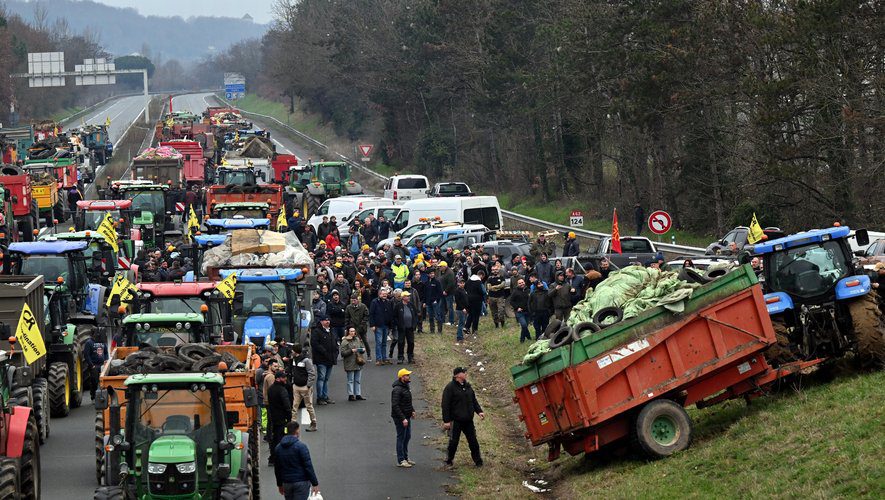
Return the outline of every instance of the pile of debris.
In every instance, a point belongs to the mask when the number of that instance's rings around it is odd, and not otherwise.
[[[312,268],[313,263],[307,251],[292,232],[282,233],[266,230],[241,229],[232,231],[231,236],[218,246],[206,251],[203,256],[201,270],[205,276],[209,268],[275,267],[298,267],[307,266]]]
[[[246,365],[228,352],[218,353],[209,344],[201,343],[189,343],[170,348],[164,347],[160,348],[147,345],[140,347],[138,351],[131,353],[124,359],[117,359],[111,360],[107,375],[111,376],[154,373],[214,372],[219,372],[226,365],[225,371],[243,372],[247,369]]]

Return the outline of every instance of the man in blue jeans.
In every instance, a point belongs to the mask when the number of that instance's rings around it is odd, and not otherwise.
[[[508,301],[514,312],[517,321],[520,326],[520,344],[531,339],[531,335],[528,326],[530,318],[528,313],[529,293],[524,278],[518,279],[516,288],[512,290]]]
[[[288,500],[306,500],[311,492],[319,493],[318,481],[307,446],[299,440],[300,434],[300,425],[296,420],[288,423],[286,428],[287,434],[282,439],[275,449],[276,459],[274,471],[279,492]]]
[[[330,378],[332,370],[337,361],[339,351],[336,337],[331,330],[329,316],[323,315],[316,318],[319,324],[313,327],[311,334],[311,344],[313,357],[313,361],[317,370],[317,379],[316,383],[317,393],[317,405],[335,404],[328,396],[328,382]]]
[[[397,373],[398,379],[394,382],[391,397],[391,416],[394,422],[396,430],[396,443],[397,467],[410,468],[415,464],[408,457],[408,446],[411,436],[411,420],[417,415],[413,406],[411,391],[409,386],[411,370],[401,369]]]
[[[468,297],[465,288],[465,280],[459,279],[457,283],[457,287],[452,295],[454,302],[458,318],[456,338],[457,343],[464,340],[463,331],[467,319],[468,307]]]
[[[378,297],[373,300],[369,309],[369,325],[375,333],[375,363],[377,367],[384,364],[392,364],[388,358],[387,339],[389,329],[393,322],[394,316],[393,312],[394,308],[393,301],[388,299],[389,290],[387,288],[379,290]]]

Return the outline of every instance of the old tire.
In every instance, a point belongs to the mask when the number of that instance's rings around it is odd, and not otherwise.
[[[104,416],[102,411],[98,411],[96,414],[94,428],[95,433],[94,442],[96,465],[95,467],[96,479],[97,484],[101,485],[103,476],[103,464],[105,452],[104,449],[105,444],[104,441],[105,434],[104,429]]]
[[[623,320],[624,312],[622,308],[614,306],[602,308],[593,315],[593,322],[602,328],[606,327],[619,322]]]
[[[209,371],[218,371],[218,363],[222,361],[222,356],[215,354],[213,354],[193,363],[191,370],[198,372]]]
[[[9,499],[19,498],[18,477],[18,463],[16,459],[2,459],[0,462],[0,498]]]
[[[36,420],[33,415],[29,418],[25,435],[22,455],[20,459],[19,481],[21,494],[20,498],[30,500],[39,500],[41,497],[41,482],[39,433]]]
[[[50,413],[51,417],[65,417],[70,413],[71,405],[71,386],[69,374],[69,368],[67,364],[63,362],[55,362],[50,364],[48,376],[48,392],[50,404]]]
[[[878,303],[878,292],[872,289],[868,294],[856,299],[848,304],[855,338],[857,343],[856,350],[857,359],[863,368],[881,368],[885,362],[885,324],[883,324],[883,315]]]
[[[33,398],[33,408],[39,430],[40,444],[43,444],[50,437],[50,421],[48,381],[44,378],[38,377],[32,386]]]
[[[544,331],[542,335],[545,338],[551,338],[553,334],[554,334],[559,330],[562,325],[562,321],[558,319],[554,318],[550,320],[550,321],[547,327]]]
[[[579,341],[584,333],[596,333],[602,329],[596,324],[592,322],[582,322],[577,324],[571,329],[572,333],[573,341]]]
[[[316,213],[323,201],[323,197],[311,195],[306,192],[302,195],[307,198],[307,202],[308,214],[303,217],[308,218]]]
[[[636,439],[641,448],[652,458],[662,458],[686,449],[690,444],[692,436],[692,421],[683,407],[672,400],[664,399],[659,399],[646,404],[642,409],[636,419],[635,426]]]
[[[563,327],[551,336],[549,343],[549,347],[552,349],[560,347],[569,344],[574,341],[571,330],[567,327]]]
[[[218,499],[223,500],[241,500],[250,496],[250,489],[248,485],[239,480],[228,480],[221,486]]]
[[[97,488],[94,494],[94,500],[122,500],[124,497],[122,488],[119,486],[104,486]]]
[[[208,356],[215,354],[215,352],[206,345],[198,344],[187,344],[180,347],[178,354],[178,356],[183,359],[189,360],[191,363],[202,359]]]

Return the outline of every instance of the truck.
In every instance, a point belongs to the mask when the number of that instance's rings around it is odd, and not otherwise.
[[[0,170],[0,183],[4,188],[4,202],[8,199],[12,207],[13,220],[6,219],[4,224],[6,232],[9,236],[5,239],[9,241],[31,241],[36,238],[34,231],[39,229],[39,221],[40,215],[36,200],[33,199],[30,175],[22,171],[20,167],[13,165],[1,165]]]
[[[260,492],[260,436],[254,373],[250,364],[253,353],[251,346],[185,344],[177,349],[146,347],[118,347],[114,349],[100,376],[100,388],[96,397],[96,422],[95,427],[96,475],[100,485],[96,490],[95,499],[114,499],[126,497],[150,499],[157,498],[211,498],[228,499],[257,498]],[[154,325],[141,325],[151,331]]]
[[[60,182],[56,176],[57,170],[51,163],[27,163],[22,168],[31,177],[31,192],[37,203],[40,216],[45,218],[47,227],[54,227],[55,221],[63,220],[66,202],[66,196],[59,195]]]
[[[185,182],[183,167],[183,155],[175,149],[167,147],[159,148],[148,148],[132,160],[131,175],[132,180],[143,179],[150,180],[157,184],[165,185],[170,184],[176,188]]]
[[[283,190],[280,185],[272,184],[238,184],[234,182],[224,184],[218,184],[210,186],[207,192],[207,201],[206,205],[207,213],[213,213],[217,205],[235,203],[266,203],[269,208],[267,213],[270,217],[271,227],[276,229],[276,222],[282,206],[283,201],[282,194]],[[248,169],[235,169],[219,168],[218,180],[225,181],[242,181],[254,180],[254,174]]]
[[[307,218],[317,212],[320,206],[326,199],[342,196],[362,194],[364,190],[362,186],[352,179],[350,165],[345,162],[322,161],[318,162],[309,161],[306,169],[290,169],[289,182],[285,189],[287,201],[287,205],[300,209],[303,217]],[[295,171],[299,175],[294,175]]]
[[[207,171],[207,161],[203,154],[203,149],[199,142],[192,140],[177,139],[168,141],[161,142],[159,146],[172,148],[179,152],[183,158],[182,162],[183,168],[182,174],[187,188],[191,188],[194,186],[202,187],[207,178],[211,178]]]
[[[692,421],[685,408],[692,405],[702,408],[730,399],[741,398],[751,399],[762,395],[776,381],[821,363],[822,358],[771,366],[765,352],[777,342],[761,287],[749,264],[726,275],[695,290],[681,314],[673,314],[660,306],[649,309],[634,317],[603,328],[591,322],[580,323],[554,337],[565,337],[568,342],[551,350],[533,362],[511,368],[521,420],[526,426],[526,436],[534,446],[548,444],[548,461],[556,460],[563,449],[572,455],[593,453],[634,438],[645,453],[655,458],[667,457],[688,447],[692,439]]]
[[[16,367],[10,363],[10,352],[0,350],[0,404],[0,421],[5,422],[0,428],[0,498],[13,499],[40,499],[41,479],[39,433],[34,410],[15,401],[11,396],[15,389],[14,383],[8,374],[16,372]]]
[[[211,215],[204,220],[203,225],[208,234],[216,234],[236,229],[269,229],[272,221],[268,215],[269,207],[268,203],[241,202],[237,203],[220,203],[215,205]]]
[[[620,237],[621,253],[612,252],[612,241],[611,237],[604,237],[600,242],[596,250],[591,256],[595,261],[604,258],[608,260],[617,267],[620,268],[635,264],[642,265],[655,260],[658,256],[658,251],[653,242],[647,238],[643,237],[632,236],[630,237]]]
[[[861,366],[880,367],[885,363],[885,329],[879,294],[860,263],[855,261],[848,239],[855,239],[861,247],[869,244],[868,232],[862,228],[854,232],[845,226],[835,226],[830,228],[815,229],[747,246],[739,259],[746,262],[753,255],[763,260],[763,273],[766,304],[777,334],[777,359],[781,361],[804,360],[823,356],[835,358],[851,353]]]

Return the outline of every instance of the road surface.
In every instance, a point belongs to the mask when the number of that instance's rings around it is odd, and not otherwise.
[[[392,498],[446,498],[445,485],[451,481],[449,475],[441,471],[443,453],[430,444],[430,437],[438,435],[436,424],[421,417],[428,413],[426,403],[422,400],[420,383],[416,380],[411,383],[418,416],[414,424],[409,457],[418,464],[412,469],[396,468],[395,431],[390,414],[390,391],[400,365],[377,367],[367,363],[363,371],[362,392],[367,401],[347,402],[346,377],[340,365],[334,368],[330,382],[330,396],[337,404],[317,407],[319,432],[303,433],[302,438],[309,448],[325,498]],[[74,410],[65,419],[52,419],[52,435],[42,449],[43,497],[50,499],[71,498],[80,499],[91,498],[95,488],[93,439],[94,409],[87,395],[82,407]],[[199,113],[212,101],[211,94],[190,94],[173,98],[173,109]],[[267,445],[262,443],[261,489],[263,498],[281,498],[277,491],[273,469],[267,465]],[[279,152],[296,154],[300,159],[309,157],[307,150],[285,137],[273,137]],[[117,124],[124,118],[134,119],[135,106],[110,105],[108,110],[120,112]],[[104,121],[103,110],[89,114],[88,119]],[[255,122],[255,127],[264,127],[263,123]],[[114,119],[111,115],[113,139]]]

